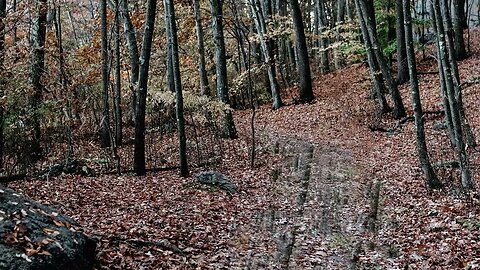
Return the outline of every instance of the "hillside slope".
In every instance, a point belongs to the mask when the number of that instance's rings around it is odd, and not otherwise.
[[[104,175],[94,179],[65,175],[53,180],[13,183],[12,187],[73,217],[99,242],[98,269],[231,269],[288,267],[292,269],[453,269],[476,268],[480,263],[480,208],[477,194],[463,195],[457,192],[459,182],[454,171],[445,170],[437,172],[447,187],[440,191],[430,191],[426,187],[417,161],[413,122],[407,122],[401,125],[387,116],[377,124],[386,129],[397,127],[393,132],[372,132],[368,127],[376,120],[374,102],[367,99],[370,83],[366,67],[359,64],[315,78],[315,101],[311,104],[287,106],[273,112],[266,106],[258,109],[255,123],[257,134],[257,168],[251,169],[248,161],[250,142],[250,111],[238,111],[235,116],[240,139],[225,142],[223,165],[216,168],[230,177],[239,186],[239,194],[230,194],[192,185],[195,177],[181,178],[173,171],[151,173],[144,177]],[[472,56],[459,64],[463,82],[478,82],[465,85],[464,94],[466,112],[478,138],[480,123],[480,113],[477,109],[480,102],[478,78],[480,69],[480,31],[474,30],[472,34]],[[438,76],[429,73],[437,68],[434,60],[420,60],[420,84],[425,111],[440,110]],[[441,118],[436,114],[426,116],[426,132],[433,161],[448,160],[453,158],[445,133],[433,130],[432,125]],[[377,181],[381,183],[375,230],[370,230],[371,204]],[[477,149],[469,149],[474,179],[479,179],[479,155]],[[406,104],[410,105],[409,89],[407,84],[400,89]]]

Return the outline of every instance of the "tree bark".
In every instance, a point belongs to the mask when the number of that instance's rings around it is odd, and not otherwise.
[[[268,36],[267,29],[265,23],[265,15],[259,1],[253,0],[250,4],[254,18],[255,24],[258,32],[260,36],[260,43],[262,52],[264,56],[265,61],[267,65],[267,71],[270,84],[269,83],[273,101],[272,106],[273,109],[279,109],[283,104],[280,94],[278,82],[276,76],[273,52],[269,43],[270,38]]]
[[[365,48],[366,48],[369,70],[370,75],[373,86],[378,104],[380,112],[385,113],[391,110],[390,109],[385,97],[383,89],[384,89],[383,83],[383,78],[380,73],[380,71],[377,66],[375,60],[375,56],[368,34],[367,26],[363,15],[361,11],[360,12],[359,0],[355,0],[356,8],[358,12],[358,18],[361,29],[362,34]]]
[[[166,62],[167,80],[168,90],[174,93],[175,91],[175,81],[174,77],[173,58],[173,51],[172,44],[167,42],[166,47]],[[171,25],[168,22],[165,26],[166,36],[168,37],[172,35]],[[168,13],[169,14],[168,10],[169,6],[165,5],[165,9],[166,9],[164,13],[165,22],[169,21],[168,17]]]
[[[122,145],[123,135],[122,109],[121,104],[121,59],[120,44],[121,40],[120,39],[120,25],[119,18],[120,14],[119,9],[119,0],[115,0],[116,7],[115,12],[114,28],[115,40],[115,104],[114,102],[115,108],[115,142],[116,146]]]
[[[0,0],[0,98],[3,98],[5,94],[4,90],[5,88],[4,73],[5,69],[4,65],[5,57],[5,29],[6,7],[6,0]],[[0,168],[3,168],[4,144],[4,105],[0,103]]]
[[[463,188],[468,189],[473,188],[473,183],[471,177],[470,167],[468,157],[465,148],[463,137],[462,123],[458,101],[456,97],[455,92],[451,67],[447,57],[447,49],[445,45],[445,39],[449,40],[449,35],[445,35],[445,30],[444,21],[446,20],[445,3],[443,0],[434,0],[433,5],[436,21],[438,43],[440,47],[438,49],[440,53],[439,61],[440,61],[443,68],[442,74],[445,76],[445,80],[450,109],[452,116],[452,123],[455,141],[455,149],[460,162],[461,180]]]
[[[425,137],[424,127],[423,112],[421,103],[420,92],[418,84],[417,72],[414,48],[411,17],[410,12],[410,0],[403,0],[404,26],[404,34],[406,45],[406,50],[409,74],[412,99],[412,104],[414,113],[415,121],[416,134],[417,150],[421,166],[427,183],[430,188],[438,188],[442,187],[442,184],[437,177],[432,167],[428,154],[428,150]]]
[[[230,105],[228,90],[227,70],[226,61],[226,52],[223,28],[223,4],[224,0],[210,0],[212,17],[212,24],[215,47],[216,70],[217,94],[219,101],[227,105]],[[237,138],[237,134],[233,119],[233,116],[230,108],[225,111],[224,124],[224,136],[232,139]]]
[[[125,35],[127,41],[127,45],[129,53],[131,73],[130,80],[131,102],[131,120],[135,120],[136,98],[136,90],[138,85],[139,71],[139,52],[138,45],[136,37],[136,32],[130,17],[129,13],[128,4],[128,0],[120,0],[120,5],[119,9],[120,17],[121,22],[122,22]]]
[[[167,38],[171,48],[172,48],[172,60],[174,81],[175,85],[176,99],[176,115],[179,143],[180,165],[180,170],[181,176],[188,176],[187,152],[186,141],[185,125],[184,112],[182,88],[181,82],[180,69],[179,55],[178,51],[177,30],[173,0],[165,0],[165,11],[167,20],[166,22],[169,26],[170,34]]]
[[[201,16],[199,0],[193,0],[194,13],[195,19],[195,26],[196,30],[198,51],[197,50],[199,63],[198,70],[200,78],[200,94],[209,96],[211,95],[210,90],[206,68],[205,52],[204,39],[204,35]]]
[[[317,45],[319,53],[318,53],[320,60],[320,69],[323,74],[330,72],[330,67],[328,53],[327,45],[328,43],[328,39],[321,36],[323,32],[327,27],[326,26],[325,20],[326,14],[325,16],[324,4],[323,0],[315,0],[315,10],[316,14],[315,19],[315,34],[318,40]]]
[[[388,88],[392,97],[394,104],[393,114],[396,119],[406,116],[404,105],[399,91],[395,81],[393,79],[390,69],[380,48],[375,28],[373,28],[374,24],[372,18],[368,14],[368,7],[364,0],[358,0],[360,5],[359,6],[362,13],[365,21],[368,34],[377,61],[383,74]]]
[[[407,57],[405,37],[404,15],[404,11],[402,3],[402,0],[396,0],[396,31],[397,53],[397,84],[402,84],[406,83],[409,79],[409,69],[407,61]]]
[[[291,9],[293,21],[295,36],[295,43],[297,51],[297,55],[298,59],[297,64],[297,70],[299,78],[299,93],[301,102],[309,102],[314,99],[309,59],[307,46],[302,15],[299,4],[298,0],[290,0]]]
[[[441,38],[438,37],[439,34],[437,29],[435,12],[432,12],[433,30],[436,37],[437,56],[437,64],[439,72],[440,78],[440,85],[441,93],[443,101],[443,105],[445,112],[445,119],[447,126],[447,130],[450,141],[452,147],[455,147],[455,136],[453,128],[452,115],[450,108],[450,104],[448,98],[447,88],[445,79],[446,77],[444,73],[444,69],[441,60],[440,62],[441,54],[440,49],[441,45],[440,42]],[[432,8],[433,11],[433,5]]]
[[[453,9],[452,11],[454,36],[455,48],[455,56],[456,60],[462,60],[467,57],[467,53],[464,38],[463,32],[464,28],[463,22],[464,12],[465,0],[453,0]]]
[[[42,150],[40,145],[41,135],[41,117],[39,114],[39,110],[42,102],[43,88],[44,87],[41,81],[44,72],[45,60],[45,50],[46,30],[48,7],[47,0],[37,0],[37,16],[34,22],[31,37],[32,38],[31,42],[33,50],[31,69],[31,81],[34,92],[31,98],[31,108],[33,111],[33,136],[31,146],[32,159],[39,159],[42,155]]]
[[[107,29],[107,5],[106,0],[101,0],[100,10],[101,24],[101,53],[102,65],[101,69],[102,79],[102,117],[100,123],[99,131],[100,135],[100,143],[102,148],[111,147],[110,125],[109,100],[109,84],[108,63],[109,59],[108,52]]]
[[[456,51],[457,46],[454,41],[454,33],[451,16],[448,10],[448,2],[444,0],[440,4],[443,15],[443,21],[445,32],[445,38],[447,42],[448,62],[449,62],[453,80],[453,85],[456,99],[457,99],[461,122],[463,131],[467,141],[468,146],[473,148],[477,146],[475,138],[465,115],[463,103],[463,98],[458,67],[456,56],[457,50]]]
[[[148,79],[152,42],[154,33],[155,19],[155,15],[157,0],[148,0],[147,5],[147,10],[142,48],[139,69],[139,81],[137,93],[137,100],[135,114],[135,132],[134,155],[134,170],[137,175],[145,175],[146,171],[145,156],[145,122],[146,102]]]

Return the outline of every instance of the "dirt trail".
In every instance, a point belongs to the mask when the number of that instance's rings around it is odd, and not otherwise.
[[[243,264],[249,269],[271,268],[270,269],[355,269],[354,257],[356,247],[359,242],[357,235],[361,232],[364,215],[355,211],[357,205],[364,203],[362,193],[363,188],[354,181],[355,170],[352,163],[351,154],[346,150],[328,145],[315,145],[305,140],[288,138],[283,139],[275,135],[273,151],[283,156],[283,163],[275,165],[271,175],[270,201],[265,210],[259,211],[255,222],[251,222],[251,228],[245,229],[243,234],[246,254]]]

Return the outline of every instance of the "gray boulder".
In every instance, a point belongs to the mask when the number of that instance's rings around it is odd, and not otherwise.
[[[86,236],[76,228],[76,223],[70,218],[58,213],[53,209],[25,197],[12,190],[0,185],[0,269],[23,270],[59,270],[63,269],[76,270],[83,270],[94,269],[96,242]]]
[[[227,177],[221,173],[213,171],[209,171],[207,172],[203,172],[199,173],[196,177],[197,181],[203,184],[214,186],[215,186],[224,190],[228,192],[229,193],[233,193],[237,192],[237,188],[235,184]]]

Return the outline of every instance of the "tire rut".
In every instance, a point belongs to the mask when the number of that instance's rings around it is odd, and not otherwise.
[[[304,140],[294,139],[279,139],[274,147],[284,158],[284,163],[276,165],[272,173],[271,186],[268,192],[269,202],[265,208],[258,211],[255,221],[251,222],[250,228],[243,228],[246,245],[246,256],[240,256],[242,261],[242,268],[251,269],[354,269],[356,265],[352,261],[352,253],[359,240],[358,234],[361,232],[364,215],[355,211],[355,206],[364,203],[362,195],[362,187],[353,180],[354,170],[350,153],[334,146],[319,146]]]

